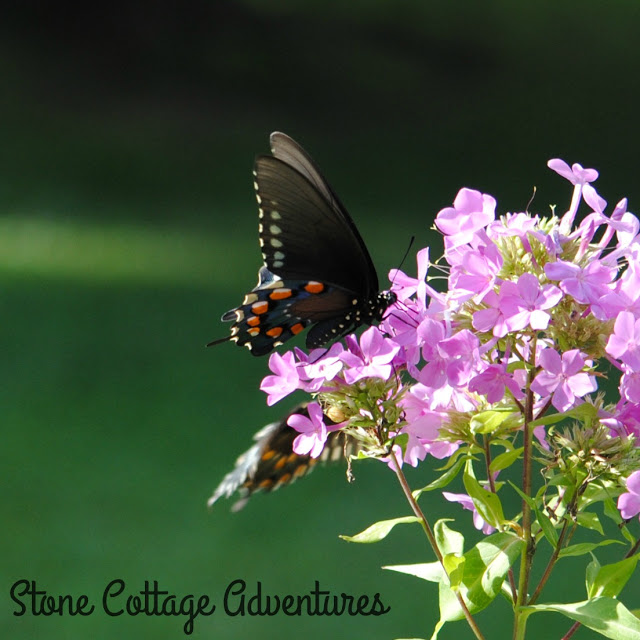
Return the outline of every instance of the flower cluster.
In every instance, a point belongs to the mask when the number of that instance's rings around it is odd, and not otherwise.
[[[547,165],[573,185],[573,197],[565,214],[535,215],[525,211],[497,216],[494,197],[466,188],[436,216],[435,225],[444,238],[444,258],[432,264],[427,248],[417,254],[417,279],[395,270],[389,274],[397,301],[387,312],[381,326],[368,328],[358,340],[350,335],[343,344],[305,354],[301,350],[270,356],[271,374],[261,384],[271,405],[297,389],[315,396],[311,418],[289,422],[300,433],[294,451],[319,456],[329,430],[343,428],[363,443],[364,453],[387,461],[392,452],[413,467],[428,456],[448,459],[461,445],[482,447],[481,439],[488,436],[509,451],[527,421],[533,425],[540,448],[548,450],[556,442],[545,433],[545,415],[585,416],[612,436],[632,442],[640,433],[640,223],[623,198],[607,215],[607,204],[592,186],[599,173],[555,158]],[[614,375],[619,390],[613,403],[605,404],[597,381]],[[327,429],[322,418],[323,412],[338,424]],[[446,280],[446,290],[437,290],[432,283],[437,279]],[[577,212],[583,202],[588,211],[578,221]],[[448,495],[468,506],[460,496]],[[635,479],[629,490],[637,491]]]

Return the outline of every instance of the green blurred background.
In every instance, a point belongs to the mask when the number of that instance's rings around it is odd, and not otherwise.
[[[387,616],[350,618],[227,617],[221,612],[196,620],[193,638],[231,638],[428,637],[438,617],[435,585],[379,569],[382,565],[431,559],[417,528],[403,527],[379,545],[348,545],[336,535],[357,532],[376,520],[408,513],[394,479],[384,465],[357,464],[355,484],[347,485],[343,468],[327,468],[283,491],[253,498],[243,512],[231,514],[225,502],[208,511],[205,500],[259,427],[280,416],[286,407],[267,408],[258,386],[268,364],[228,344],[206,351],[204,343],[229,331],[217,319],[254,285],[260,260],[250,171],[255,153],[268,151],[268,133],[278,128],[294,136],[312,153],[351,212],[372,253],[383,284],[415,233],[418,248],[428,242],[433,217],[465,185],[496,195],[500,212],[525,209],[536,185],[535,210],[569,203],[570,186],[544,166],[552,156],[600,169],[599,192],[613,204],[628,195],[632,211],[640,200],[638,177],[640,50],[637,45],[640,5],[635,1],[423,2],[362,0],[342,3],[282,0],[86,3],[81,7],[32,0],[3,7],[0,17],[0,260],[3,375],[0,391],[4,440],[0,452],[3,477],[0,630],[10,638],[180,638],[184,619],[132,617],[14,617],[8,588],[18,578],[34,579],[52,594],[86,594],[96,602],[111,579],[124,578],[129,594],[140,590],[146,578],[179,595],[208,593],[217,603],[230,580],[262,581],[266,593],[306,593],[318,579],[324,589],[355,594],[378,592],[391,611]],[[566,560],[544,600],[584,598],[583,559]],[[503,602],[477,618],[488,638],[511,638],[509,609]],[[454,515],[457,526],[476,539],[463,511],[431,495],[423,501],[432,518]],[[571,625],[552,614],[531,622],[531,637],[560,637]],[[409,474],[416,487],[434,478],[433,465]],[[461,622],[443,630],[441,639],[470,636]],[[637,579],[622,598],[634,608]],[[434,256],[442,250],[440,240],[432,237]]]

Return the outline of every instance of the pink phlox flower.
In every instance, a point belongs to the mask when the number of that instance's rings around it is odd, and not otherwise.
[[[504,313],[501,308],[501,300],[504,295],[501,288],[499,292],[491,291],[482,299],[482,303],[488,306],[475,312],[472,317],[472,326],[477,330],[483,332],[487,332],[491,331],[495,337],[504,337],[509,331]]]
[[[552,159],[547,163],[548,167],[555,171],[560,175],[568,180],[574,185],[574,189],[570,206],[568,210],[562,218],[559,227],[561,232],[565,234],[569,233],[579,206],[584,186],[594,181],[598,178],[598,172],[594,169],[584,169],[580,164],[576,163],[570,168],[567,163],[559,159]]]
[[[583,187],[582,196],[586,204],[596,213],[603,214],[607,204],[606,200],[604,200],[590,184],[585,184]]]
[[[342,424],[338,425],[332,425],[329,430],[324,422],[322,409],[318,403],[310,403],[307,407],[309,417],[295,413],[290,416],[287,420],[287,424],[300,433],[293,441],[293,451],[299,455],[309,455],[313,458],[317,458],[321,454],[329,432],[341,428]]]
[[[342,361],[348,368],[344,370],[344,379],[350,385],[363,378],[376,377],[385,380],[389,379],[393,371],[392,362],[400,347],[391,340],[387,339],[377,327],[372,326],[361,335],[359,345],[347,341],[348,349],[339,356]]]
[[[491,196],[469,188],[463,188],[458,192],[452,207],[443,208],[437,215],[435,221],[436,226],[446,237],[446,246],[450,248],[469,243],[479,230],[484,228],[495,219],[496,200]]]
[[[546,234],[538,230],[540,220],[537,216],[533,216],[527,213],[506,213],[500,220],[493,223],[488,227],[487,232],[488,236],[492,239],[503,237],[519,237],[526,252],[530,254],[535,264],[536,262],[530,242],[530,236],[537,238],[544,245]]]
[[[543,397],[552,396],[552,404],[560,412],[568,410],[575,404],[577,399],[597,390],[597,385],[594,376],[582,371],[587,363],[582,353],[577,349],[570,350],[561,355],[552,348],[546,348],[541,351],[538,357],[538,363],[543,369],[536,377],[530,386],[533,391]]]
[[[300,388],[300,379],[299,370],[295,361],[293,352],[289,351],[282,356],[276,352],[272,353],[269,359],[269,369],[276,375],[269,375],[264,378],[260,385],[260,389],[268,395],[267,400],[267,404],[271,406],[294,391]]]
[[[426,305],[427,286],[426,281],[428,269],[430,264],[429,259],[429,247],[420,250],[417,254],[417,278],[412,278],[399,269],[394,269],[389,272],[389,279],[392,284],[391,289],[396,295],[398,300],[403,302],[415,295],[424,308]]]
[[[479,302],[495,285],[497,275],[503,266],[503,259],[498,248],[493,242],[488,245],[482,246],[464,252],[461,262],[458,266],[452,268],[449,280],[449,287],[455,297],[464,300],[472,297]]]
[[[402,433],[408,433],[409,439],[405,453],[405,462],[414,466],[428,454],[439,459],[449,457],[460,447],[458,443],[438,440],[441,428],[446,418],[446,412],[433,411],[430,407],[430,390],[418,383],[410,388],[410,392],[403,397],[401,404],[405,412],[407,423],[402,429]]]
[[[604,415],[600,418],[600,422],[611,430],[612,434],[616,436],[629,436],[640,437],[640,404],[632,403],[625,400],[621,399],[615,407],[615,411],[611,412],[601,411]]]
[[[460,503],[464,509],[472,511],[473,515],[473,523],[475,528],[482,531],[486,535],[487,535],[495,531],[496,529],[486,522],[477,511],[472,499],[466,494],[460,494],[448,492],[442,492],[442,494],[448,501]]]
[[[563,292],[572,296],[578,303],[587,304],[598,302],[600,298],[611,291],[609,285],[615,276],[616,272],[614,268],[607,266],[598,260],[593,261],[583,268],[573,263],[558,260],[558,261],[545,264],[545,273],[549,279],[559,281],[559,285]]]
[[[507,361],[501,363],[491,364],[469,382],[469,390],[486,396],[488,402],[493,403],[499,402],[504,396],[507,388],[515,398],[519,400],[524,399],[524,393],[521,388],[512,375],[507,370]]]
[[[629,475],[626,481],[626,486],[627,492],[619,495],[617,506],[623,519],[628,520],[636,515],[640,513],[640,471],[635,471]]]
[[[447,381],[451,386],[460,387],[467,384],[480,367],[479,340],[476,335],[464,328],[450,337],[440,341],[437,346],[437,350],[445,361],[445,372]]]
[[[640,371],[625,371],[620,380],[619,388],[621,397],[633,403],[640,403]]]
[[[610,336],[605,349],[608,354],[624,363],[633,371],[640,371],[640,319],[636,319],[632,312],[624,311],[618,315],[614,325],[614,332]]]
[[[504,315],[506,325],[510,331],[517,331],[529,326],[536,331],[546,329],[550,320],[550,314],[545,310],[555,307],[562,297],[562,292],[554,285],[549,284],[541,286],[539,281],[532,273],[524,273],[519,278],[517,284],[510,281],[503,283],[500,298],[500,309]]]
[[[556,158],[548,161],[547,166],[554,171],[571,182],[573,184],[587,184],[595,181],[599,175],[597,170],[588,168],[584,169],[580,164],[575,163],[570,167],[565,161]]]
[[[327,381],[331,381],[339,374],[343,367],[343,363],[340,357],[344,351],[344,347],[338,342],[331,345],[330,349],[315,349],[311,351],[302,366],[302,370],[307,381],[305,385],[305,390],[311,392],[318,391]]]

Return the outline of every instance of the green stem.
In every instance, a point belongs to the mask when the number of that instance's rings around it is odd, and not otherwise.
[[[529,600],[529,604],[534,604],[537,600],[541,592],[550,576],[551,572],[554,567],[561,549],[567,532],[568,522],[566,518],[554,550],[541,579],[537,587]]]
[[[514,631],[513,636],[514,640],[523,640],[525,636],[526,623],[527,615],[522,613],[521,609],[526,605],[527,601],[531,564],[535,548],[534,540],[531,533],[532,521],[532,512],[527,500],[522,500],[522,535],[525,545],[521,557],[518,590],[515,606]],[[535,364],[536,342],[534,338],[531,345],[531,356],[532,360],[528,375],[525,406],[523,432],[524,439],[523,462],[522,491],[526,496],[530,496],[532,491],[532,464],[533,430],[530,425],[533,419],[534,395],[530,388],[535,374]]]
[[[402,489],[414,513],[419,519],[431,546],[448,580],[449,577],[444,564],[444,558],[439,548],[434,534],[423,512],[415,499],[404,474],[393,450],[390,455],[394,465],[396,474]],[[454,592],[467,621],[477,640],[485,640],[475,620],[471,614],[461,594],[457,591]]]

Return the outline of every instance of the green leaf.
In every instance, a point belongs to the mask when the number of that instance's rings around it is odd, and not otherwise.
[[[480,516],[489,524],[495,528],[499,528],[504,524],[505,519],[500,499],[495,493],[488,491],[481,487],[474,476],[471,461],[468,461],[463,477],[464,486],[468,494],[472,499],[475,507]]]
[[[434,526],[434,534],[438,548],[443,556],[453,554],[461,556],[464,550],[464,536],[460,533],[449,528],[446,523],[453,521],[450,519],[439,519]]]
[[[602,546],[606,546],[612,544],[624,544],[617,540],[605,540],[598,543],[579,543],[562,549],[559,553],[559,558],[583,555],[592,551],[596,548]]]
[[[536,507],[535,501],[531,497],[526,495],[519,487],[512,482],[508,481],[511,486],[529,506],[534,511]]]
[[[480,412],[472,417],[470,423],[470,432],[476,434],[487,434],[492,433],[498,429],[503,422],[511,416],[513,412],[510,410],[492,410]]]
[[[542,611],[552,611],[560,613],[573,620],[577,621],[607,638],[614,640],[640,640],[640,620],[636,617],[617,599],[603,596],[581,602],[566,604],[556,604],[536,605],[524,608],[525,611],[535,612]]]
[[[625,586],[635,569],[640,556],[635,555],[618,562],[598,567],[597,571],[592,570],[590,578],[588,582],[588,596],[591,598],[599,596],[617,597]]]
[[[453,590],[458,590],[462,582],[466,560],[464,556],[460,557],[452,553],[444,556],[443,559],[443,564],[449,578],[449,584]]]
[[[406,516],[393,519],[381,521],[375,523],[363,531],[353,536],[341,535],[339,537],[349,542],[366,543],[370,543],[377,542],[385,538],[397,524],[420,522],[419,518],[415,516]]]
[[[548,516],[540,509],[537,506],[533,508],[537,521],[540,526],[545,537],[552,547],[555,548],[558,542],[558,535],[553,524]]]
[[[432,482],[424,487],[413,492],[414,498],[417,499],[421,493],[434,490],[435,489],[440,489],[448,485],[458,474],[465,462],[465,458],[459,458],[456,463],[443,474]]]
[[[499,532],[486,537],[470,550],[464,554],[464,564],[462,570],[462,579],[458,585],[458,590],[472,614],[485,608],[501,591],[502,585],[510,567],[520,555],[524,545],[523,541],[514,534],[506,532]],[[444,581],[440,583],[439,591],[441,620],[445,622],[462,619],[464,614],[456,597],[451,588]]]
[[[588,529],[594,530],[598,532],[604,536],[604,532],[601,524],[597,515],[597,514],[590,512],[579,512],[576,518],[579,525],[584,527]]]
[[[491,473],[505,469],[512,465],[521,455],[524,450],[524,446],[510,451],[506,451],[500,454],[493,459],[490,465],[490,469]]]
[[[414,576],[427,581],[439,583],[443,581],[444,577],[444,572],[442,566],[439,562],[434,562],[430,563],[421,563],[405,565],[389,565],[381,567],[386,570],[390,570]]]

